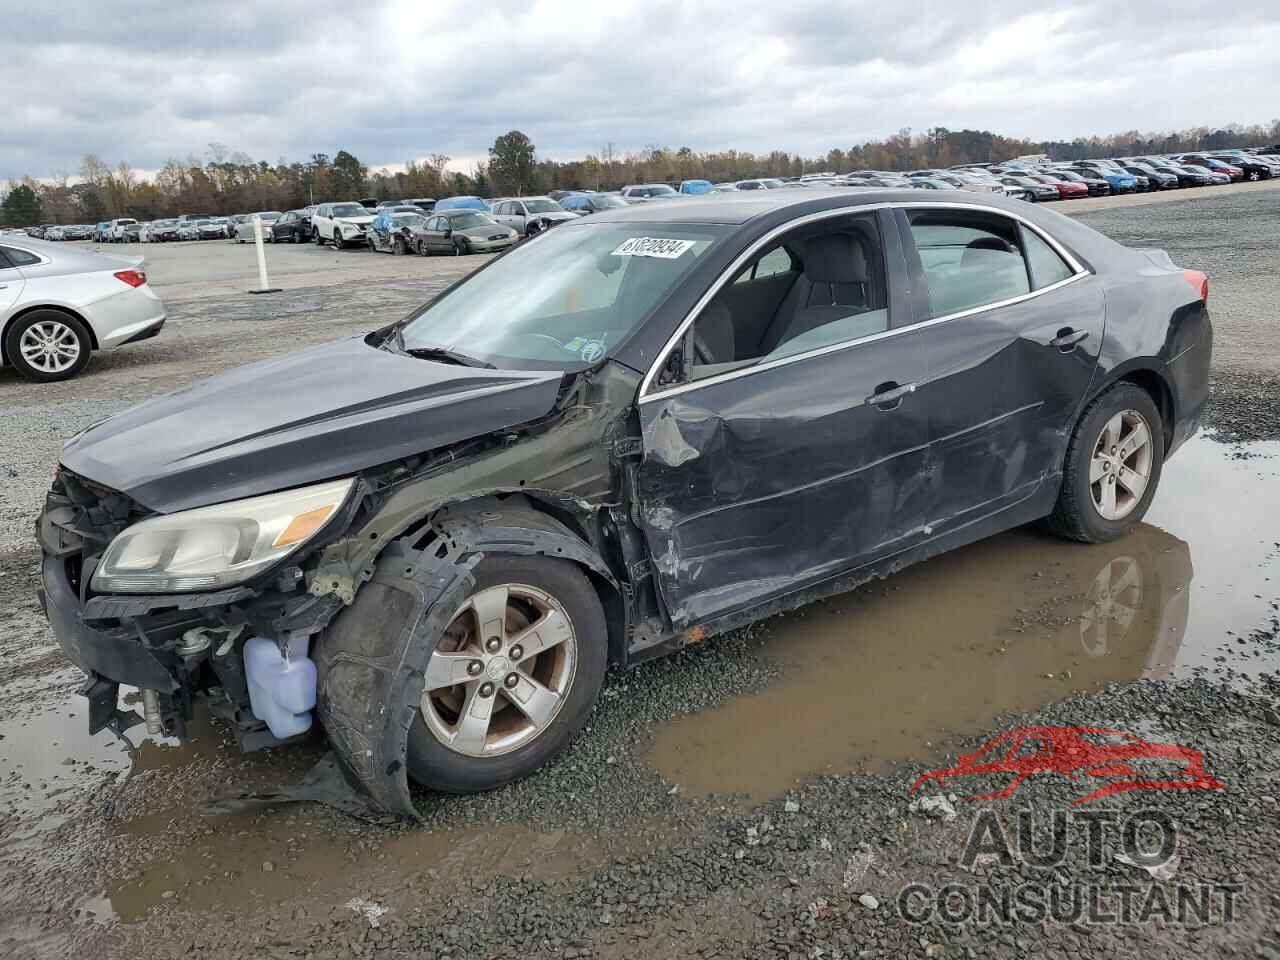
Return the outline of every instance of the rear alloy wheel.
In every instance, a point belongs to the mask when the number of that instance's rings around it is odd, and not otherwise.
[[[1058,503],[1048,521],[1051,528],[1062,535],[1086,542],[1104,542],[1117,539],[1131,531],[1141,522],[1156,491],[1164,459],[1164,436],[1161,416],[1148,392],[1133,384],[1121,382],[1098,397],[1086,409],[1069,444]]]
[[[36,310],[22,317],[12,325],[6,335],[4,346],[7,359],[21,375],[33,381],[48,382],[68,379],[79,373],[88,362],[93,340],[81,320],[56,310]]]
[[[532,772],[562,750],[586,722],[602,684],[607,661],[607,629],[603,611],[592,584],[574,563],[546,558],[490,556],[477,565],[475,591],[459,606],[428,660],[419,708],[408,736],[408,772],[417,783],[446,792],[471,792],[490,789]]]
[[[1256,170],[1249,170],[1246,175],[1248,180],[1253,181],[1258,181],[1262,179],[1262,175],[1260,171]]]

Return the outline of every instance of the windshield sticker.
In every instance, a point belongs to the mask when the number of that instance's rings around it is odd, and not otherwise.
[[[605,352],[605,346],[603,342],[599,340],[590,340],[580,349],[580,356],[582,361],[588,363],[595,363],[603,357]]]
[[[666,259],[675,259],[694,246],[697,241],[668,238],[635,237],[625,241],[611,252],[613,256],[636,256]]]

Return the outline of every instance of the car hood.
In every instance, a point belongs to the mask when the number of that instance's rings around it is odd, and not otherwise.
[[[356,225],[368,225],[372,223],[374,216],[369,214],[368,216],[340,217],[333,218],[334,223],[344,223]]]
[[[437,363],[373,348],[362,338],[350,338],[242,367],[132,408],[89,427],[64,445],[61,463],[72,472],[128,495],[149,509],[168,513],[349,475],[363,469],[536,419],[551,411],[560,388],[561,372],[502,371]]]

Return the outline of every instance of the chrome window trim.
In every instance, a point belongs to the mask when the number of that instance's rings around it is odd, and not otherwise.
[[[836,207],[799,217],[775,228],[758,239],[737,257],[694,305],[661,350],[642,381],[637,402],[642,404],[782,366],[933,326],[980,313],[1021,303],[1061,288],[1091,274],[1065,247],[1036,224],[1017,213],[978,203],[939,200],[915,202],[886,202]],[[752,257],[780,235],[813,222],[883,209],[934,209],[978,211],[1012,219],[1036,233],[1069,265],[1073,275],[1054,284],[1011,298],[986,304],[863,337],[847,340],[706,378],[651,391],[662,364],[704,308]]]

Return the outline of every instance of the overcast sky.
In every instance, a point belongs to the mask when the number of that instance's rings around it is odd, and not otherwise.
[[[530,2],[430,0],[90,0],[1,1],[0,59],[8,83],[0,101],[0,178],[76,172],[86,151],[148,171],[216,143],[271,162],[346,148],[374,169],[440,151],[464,169],[509,128],[526,131],[542,156],[570,160],[612,143],[623,153],[652,144],[763,152],[776,148],[813,156],[906,127],[970,127],[1037,139],[1271,120],[1279,114],[1276,50],[1280,50],[1280,4],[1270,0],[1063,0],[1041,3],[855,0]]]

